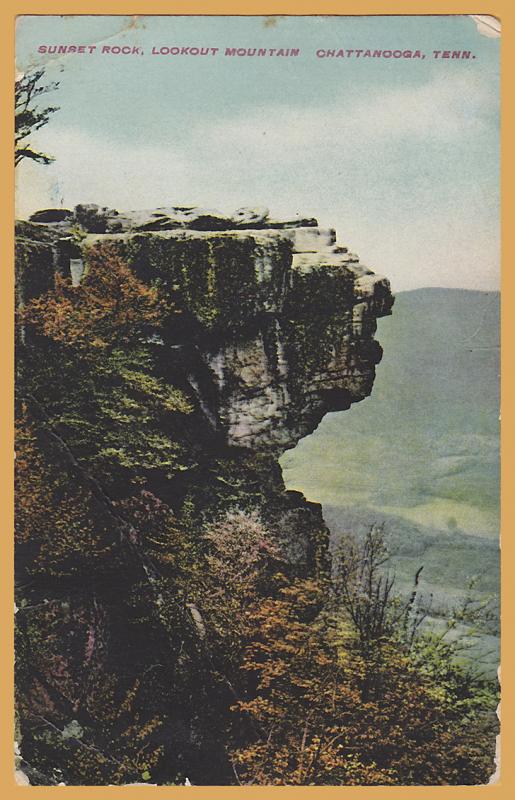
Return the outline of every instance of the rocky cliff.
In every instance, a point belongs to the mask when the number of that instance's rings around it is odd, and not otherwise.
[[[389,314],[393,301],[388,281],[361,264],[358,257],[336,242],[335,230],[319,228],[315,219],[269,220],[266,209],[241,209],[230,219],[212,211],[173,208],[123,214],[90,206],[78,206],[74,213],[61,210],[36,212],[20,229],[18,241],[20,263],[24,264],[25,278],[20,281],[20,291],[27,299],[51,284],[54,269],[79,283],[88,247],[100,241],[113,242],[141,280],[161,283],[182,313],[180,325],[173,325],[156,343],[175,370],[183,372],[210,427],[228,446],[279,454],[315,429],[325,412],[345,409],[370,394],[381,349],[374,339],[377,317]]]
[[[20,435],[18,579],[18,691],[24,768],[32,783],[128,782],[127,776],[150,775],[146,760],[109,758],[97,763],[92,753],[101,746],[117,754],[120,734],[103,693],[113,690],[108,703],[122,709],[130,740],[131,726],[160,724],[153,744],[166,755],[152,771],[152,780],[165,783],[185,774],[195,783],[227,783],[232,775],[222,743],[235,689],[219,678],[228,654],[221,624],[210,647],[203,616],[209,612],[199,563],[205,563],[206,529],[226,518],[235,531],[235,514],[244,513],[247,526],[263,525],[282,553],[281,572],[303,579],[327,574],[327,532],[319,506],[285,489],[277,457],[315,429],[325,412],[343,409],[369,395],[382,350],[374,338],[377,317],[390,313],[393,301],[387,280],[374,274],[313,219],[272,220],[266,209],[241,209],[229,218],[210,210],[173,208],[123,214],[94,206],[78,206],[74,211],[48,209],[17,225],[17,300],[21,310],[53,290],[56,273],[62,277],[59,303],[44,307],[56,314],[51,332],[43,320],[35,334],[22,318],[18,347]],[[59,313],[72,314],[75,287],[85,288],[85,303],[73,329],[74,341],[97,307],[86,303],[91,255],[103,242],[127,264],[140,285],[156,287],[169,308],[164,325],[147,327],[130,370],[121,353],[112,356],[108,371],[94,353],[69,346],[61,334]],[[182,579],[180,549],[184,548],[190,577]],[[158,409],[151,392],[165,399]],[[184,599],[191,590],[194,603]]]

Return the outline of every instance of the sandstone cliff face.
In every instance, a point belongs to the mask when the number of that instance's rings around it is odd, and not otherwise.
[[[313,219],[271,220],[266,209],[239,209],[230,219],[213,211],[173,208],[123,214],[87,205],[73,211],[45,209],[17,226],[17,299],[20,306],[51,289],[57,272],[78,286],[87,269],[88,249],[100,241],[113,244],[142,282],[157,283],[173,308],[165,325],[158,331],[148,330],[148,343],[158,377],[183,392],[194,411],[176,425],[163,421],[160,433],[178,446],[181,460],[176,470],[141,469],[137,486],[125,485],[122,470],[114,487],[100,471],[89,475],[66,446],[66,432],[50,430],[42,407],[34,412],[35,427],[42,421],[39,442],[51,467],[74,489],[92,492],[100,522],[110,536],[110,557],[70,581],[35,567],[34,554],[28,545],[17,548],[17,577],[23,590],[17,625],[22,642],[45,642],[45,648],[19,649],[18,688],[24,699],[20,711],[21,746],[32,783],[72,782],[68,731],[89,723],[82,711],[84,684],[100,675],[118,675],[129,689],[136,680],[145,692],[143,711],[165,719],[166,768],[156,779],[166,783],[176,773],[188,775],[194,783],[227,783],[232,776],[223,754],[223,715],[233,702],[199,661],[203,646],[194,636],[178,645],[161,620],[160,603],[152,605],[152,583],[156,581],[151,547],[134,536],[124,537],[126,522],[112,498],[138,497],[143,509],[149,496],[201,542],[205,527],[233,512],[257,515],[282,548],[281,571],[293,577],[328,576],[328,534],[319,505],[285,488],[277,456],[313,430],[326,412],[345,408],[370,394],[382,347],[374,340],[377,317],[390,313],[393,301],[387,280],[375,275],[336,241],[334,230],[321,230]],[[56,743],[48,743],[32,719],[43,710],[51,717]],[[31,367],[31,341],[22,330],[18,356]],[[177,681],[177,674],[194,683],[189,694]],[[47,776],[45,764],[51,764],[53,778]]]
[[[180,326],[172,324],[163,338],[155,341],[176,369],[183,373],[207,422],[220,440],[231,447],[279,454],[315,429],[325,412],[344,409],[370,394],[381,349],[374,339],[377,317],[389,314],[393,301],[388,281],[361,264],[357,256],[336,242],[335,231],[320,229],[315,220],[302,218],[283,222],[270,220],[265,209],[241,209],[228,219],[216,212],[191,209],[169,209],[123,214],[95,207],[78,206],[75,213],[49,210],[33,215],[34,222],[22,225],[18,246],[24,247],[29,279],[35,258],[79,281],[87,248],[98,241],[113,241],[141,279],[161,282],[182,314]],[[35,291],[30,284],[23,290],[29,298],[50,280],[48,267],[38,274]],[[81,239],[70,235],[70,228],[79,223],[88,232]]]

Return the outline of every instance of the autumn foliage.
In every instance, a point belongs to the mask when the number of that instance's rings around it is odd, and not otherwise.
[[[110,244],[91,248],[88,254],[86,274],[78,286],[73,286],[69,279],[56,273],[54,291],[32,301],[22,313],[22,320],[49,339],[70,348],[79,350],[83,357],[93,358],[97,350],[105,352],[136,342],[149,326],[160,326],[168,309],[156,290],[141,283],[118,255],[115,247]]]

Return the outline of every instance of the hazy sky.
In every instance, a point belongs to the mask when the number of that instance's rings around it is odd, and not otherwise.
[[[93,202],[123,210],[169,205],[200,205],[230,212],[243,205],[266,205],[274,215],[304,214],[317,217],[322,225],[336,228],[339,240],[360,255],[362,262],[390,278],[394,291],[430,285],[486,289],[498,287],[498,78],[499,38],[481,35],[471,17],[285,17],[274,20],[256,17],[85,17],[25,17],[19,18],[17,38],[18,69],[22,71],[46,63],[48,80],[60,80],[60,87],[44,100],[61,108],[30,142],[56,159],[49,167],[23,161],[18,170],[18,215],[24,217],[39,208]],[[317,49],[421,49],[426,59],[316,58]],[[299,57],[225,57],[225,47],[300,48]],[[152,56],[151,49],[178,46],[220,47],[217,56]],[[98,45],[94,54],[38,55],[39,45]],[[476,59],[434,59],[433,50],[471,50]],[[101,45],[141,47],[142,55],[102,55]]]

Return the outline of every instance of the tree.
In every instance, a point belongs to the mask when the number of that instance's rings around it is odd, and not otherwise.
[[[58,81],[47,84],[41,84],[44,74],[44,69],[38,69],[19,78],[15,84],[15,165],[17,165],[25,158],[47,165],[53,161],[53,157],[37,151],[33,148],[28,140],[29,136],[47,124],[52,114],[57,111],[59,107],[49,106],[42,108],[38,107],[38,98],[42,95],[55,90],[59,85]]]
[[[156,373],[149,339],[172,311],[156,290],[141,283],[122,260],[113,245],[99,245],[88,250],[86,275],[79,286],[73,287],[69,280],[57,275],[54,289],[29,303],[20,314],[20,323],[24,325],[27,337],[20,359],[19,394],[26,397],[33,407],[36,399],[53,430],[65,439],[79,461],[103,476],[104,485],[108,485],[110,475],[116,483],[132,482],[141,483],[147,471],[158,470],[169,476],[179,471],[190,456],[178,439],[184,418],[192,412],[192,407],[182,390],[167,383]]]
[[[411,595],[402,602],[394,593],[394,577],[387,572],[388,553],[381,529],[373,527],[362,542],[347,542],[335,574],[334,603],[327,603],[326,593],[317,581],[289,581],[276,575],[277,591],[272,596],[257,598],[249,616],[250,625],[239,680],[241,699],[232,707],[238,721],[251,720],[245,729],[236,723],[230,759],[239,784],[314,785],[401,785],[474,784],[486,781],[493,770],[493,693],[486,683],[478,681],[453,661],[454,650],[440,647],[437,654],[432,653],[429,641],[419,632],[422,613],[416,605],[419,571]],[[414,640],[427,642],[423,651],[414,645]]]
[[[361,541],[349,536],[343,538],[334,561],[333,587],[337,604],[349,624],[352,635],[356,639],[357,652],[364,666],[361,689],[361,697],[364,702],[381,692],[381,665],[384,646],[393,639],[399,639],[409,649],[426,615],[417,602],[419,579],[423,566],[415,574],[413,589],[408,599],[403,601],[394,593],[395,577],[389,569],[390,555],[386,544],[383,527],[372,525]]]

